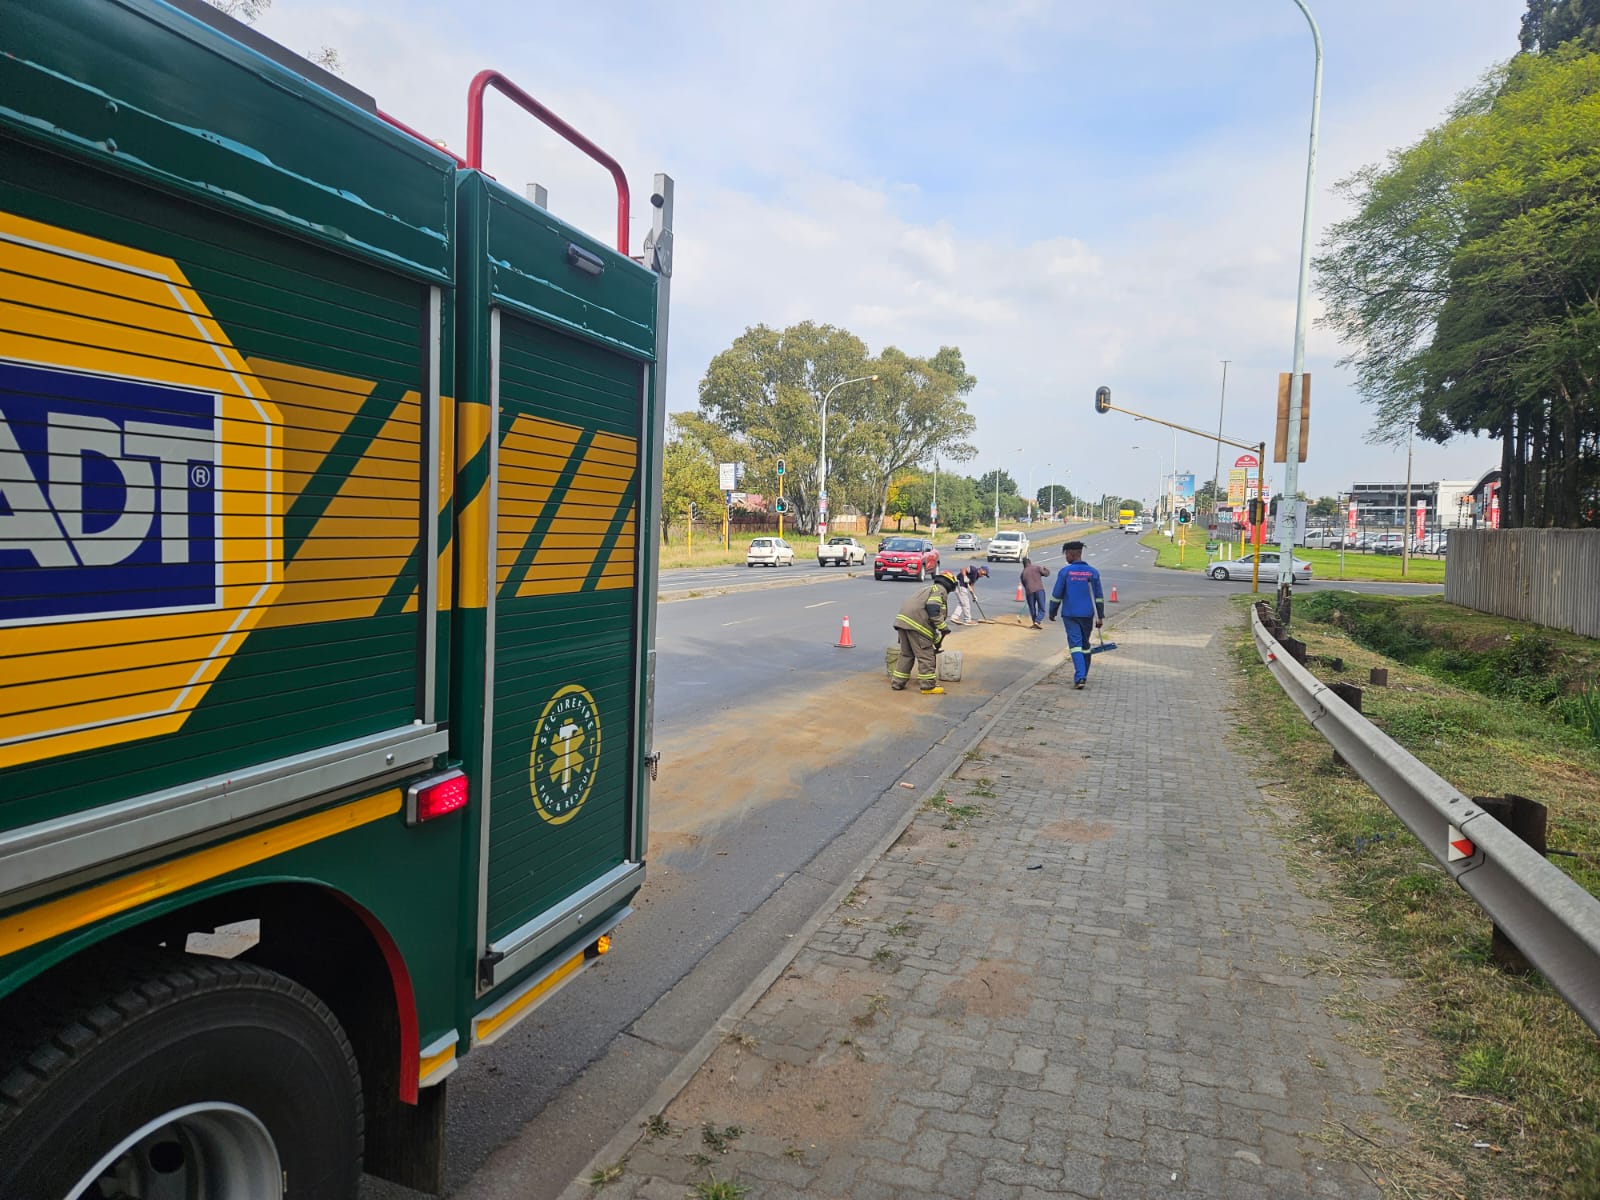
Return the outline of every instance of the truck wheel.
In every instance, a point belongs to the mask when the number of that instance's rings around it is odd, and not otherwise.
[[[286,977],[250,964],[173,955],[102,972],[67,994],[49,994],[5,1037],[0,1072],[0,1195],[78,1198],[175,1195],[284,1200],[355,1197],[360,1175],[364,1131],[358,1071],[351,1046],[333,1015],[312,993]]]

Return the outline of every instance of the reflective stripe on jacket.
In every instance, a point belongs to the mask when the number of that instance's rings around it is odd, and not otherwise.
[[[900,609],[894,621],[894,627],[920,633],[930,638],[949,631],[948,620],[948,600],[944,587],[937,582],[917,591]]]

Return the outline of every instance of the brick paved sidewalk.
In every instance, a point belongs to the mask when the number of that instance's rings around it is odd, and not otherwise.
[[[925,807],[679,1093],[653,1136],[641,1129],[619,1176],[598,1192],[609,1200],[679,1200],[715,1180],[742,1183],[750,1200],[1073,1196],[1226,1198],[1377,1197],[1363,1169],[1331,1156],[1322,1138],[1355,1130],[1380,1139],[1400,1128],[1375,1096],[1380,1070],[1342,1041],[1322,1002],[1335,988],[1302,965],[1321,945],[1305,928],[1319,908],[1296,889],[1241,757],[1193,731],[1221,724],[1231,666],[1213,631],[1235,619],[1222,599],[1160,601],[1117,625],[1118,651],[1097,657],[1085,692],[1072,691],[1070,663],[1053,671],[1010,707],[943,791],[954,811]]]

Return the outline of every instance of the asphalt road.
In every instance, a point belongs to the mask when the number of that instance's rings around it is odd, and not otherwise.
[[[889,692],[882,665],[894,614],[914,585],[806,562],[789,569],[701,568],[664,573],[659,608],[656,745],[664,757],[652,797],[649,875],[634,914],[617,931],[614,952],[489,1050],[469,1055],[449,1082],[447,1195],[478,1200],[537,1200],[558,1195],[826,897],[916,794],[963,751],[1010,688],[1065,646],[1059,625],[1039,632],[1023,629],[1014,564],[994,564],[977,597],[993,624],[955,630],[947,646],[965,651],[967,672],[942,698]],[[1089,537],[1085,554],[1119,595],[1117,610],[1152,598],[1250,588],[1153,567],[1153,552],[1114,530]],[[1060,529],[1039,534],[1032,557],[1054,570],[1062,563]],[[368,1178],[362,1197],[383,1200],[415,1194]],[[945,566],[985,560],[943,548]],[[856,649],[836,648],[847,615]],[[1407,591],[1416,585],[1363,585],[1363,590]]]

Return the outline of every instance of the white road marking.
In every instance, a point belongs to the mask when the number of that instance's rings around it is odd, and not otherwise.
[[[733,621],[722,623],[722,627],[727,627],[757,619],[754,616]]]
[[[804,607],[808,609],[813,609],[834,604],[834,601],[826,601],[806,606]]]

